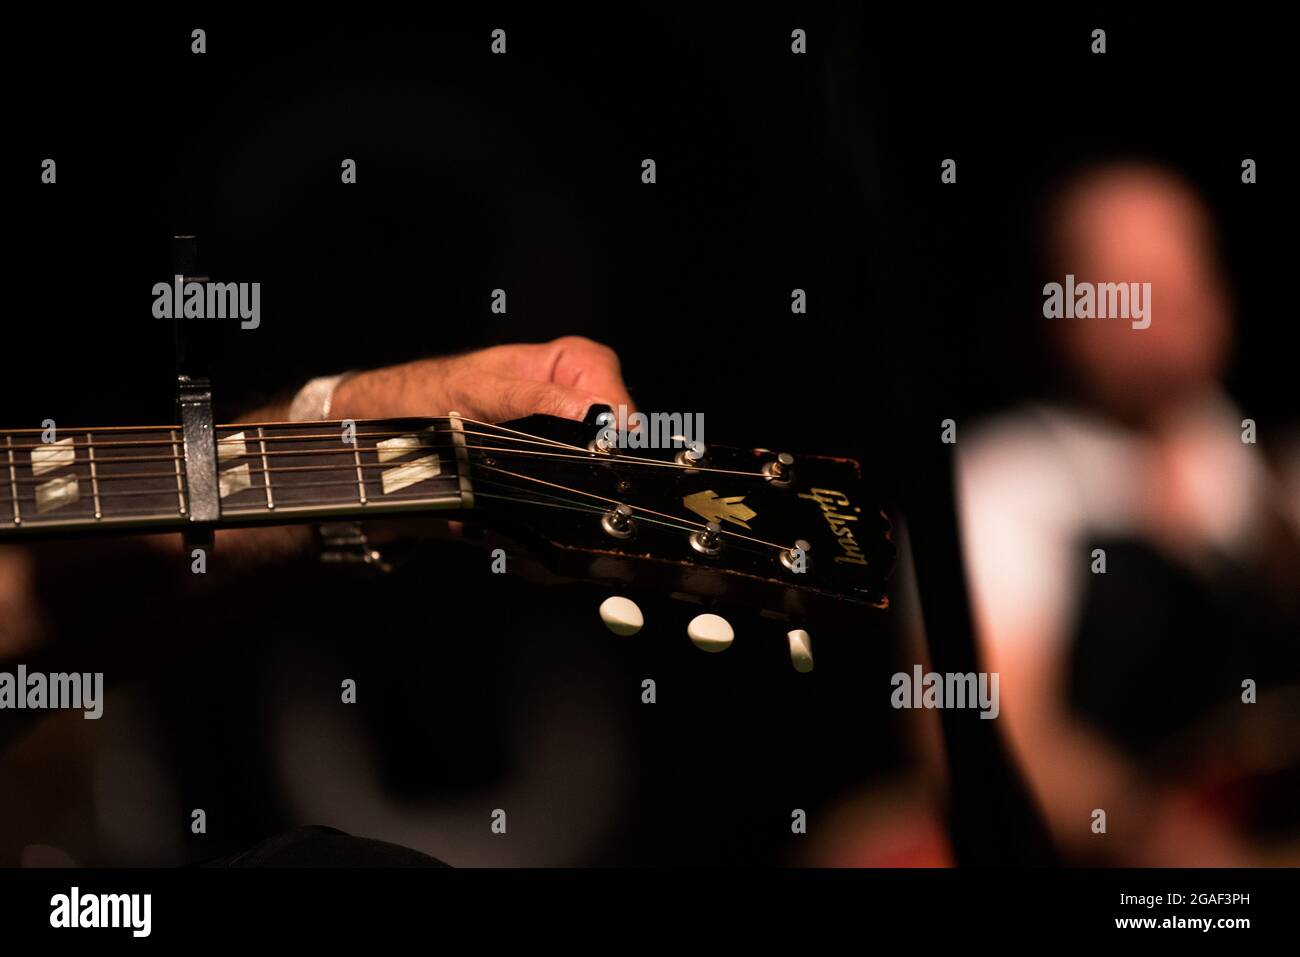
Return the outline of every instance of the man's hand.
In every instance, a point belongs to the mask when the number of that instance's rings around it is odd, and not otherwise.
[[[547,343],[502,345],[456,356],[420,360],[355,375],[340,385],[331,404],[331,418],[378,418],[443,415],[453,411],[479,421],[500,422],[539,413],[580,420],[593,404],[633,406],[621,377],[619,361],[612,349],[583,337],[567,336]]]
[[[331,417],[354,419],[438,416],[455,410],[468,418],[494,423],[541,413],[581,420],[593,404],[633,406],[621,377],[618,358],[610,348],[581,337],[564,337],[548,343],[499,346],[457,356],[421,360],[358,374],[340,385],[332,402]],[[228,529],[218,532],[218,549],[224,568],[254,573],[227,577],[212,576],[213,588],[225,581],[246,589],[250,581],[272,580],[256,574],[271,561],[312,555],[309,526]],[[34,567],[27,547],[7,546],[0,552],[0,659],[24,652],[37,638],[45,620],[35,604]],[[136,542],[176,563],[171,567],[190,585],[189,565],[178,534],[141,536]],[[119,569],[124,575],[138,575],[138,565],[118,543],[77,544],[77,555],[91,548],[103,560],[95,567]],[[243,421],[279,420],[287,417],[287,407],[270,407],[250,412]],[[143,591],[151,619],[161,614],[154,591]],[[48,563],[43,572],[71,575],[62,563]],[[418,526],[414,520],[404,519],[399,530],[409,536]],[[446,522],[427,522],[423,530],[436,525],[445,533]],[[167,591],[178,598],[189,593],[181,587]]]

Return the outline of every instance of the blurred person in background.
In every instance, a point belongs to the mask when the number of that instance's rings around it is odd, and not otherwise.
[[[1051,400],[1023,404],[962,433],[956,447],[956,492],[982,668],[1000,674],[1000,727],[1067,864],[1237,866],[1300,863],[1300,448],[1275,434],[1246,436],[1249,413],[1237,408],[1222,384],[1235,339],[1232,306],[1210,216],[1196,192],[1175,173],[1152,164],[1127,161],[1093,165],[1058,185],[1042,213],[1043,283],[1150,283],[1149,326],[1119,318],[1017,318],[1047,326],[1025,329],[1017,343],[1051,371]],[[941,823],[945,769],[937,711],[907,712],[916,765],[911,778],[842,799],[806,859],[811,863],[850,866],[943,866],[955,863]],[[904,531],[894,603],[901,643],[929,671],[922,619]]]
[[[1300,487],[1261,452],[1275,436],[1257,438],[1221,384],[1234,339],[1232,308],[1208,211],[1190,186],[1162,167],[1128,162],[1095,166],[1069,180],[1048,208],[1048,282],[1150,283],[1149,328],[1115,318],[1043,318],[1059,372],[1059,399],[997,417],[958,443],[958,491],[966,564],[985,669],[1001,674],[1003,729],[1067,860],[1117,864],[1225,866],[1300,862],[1296,807],[1300,709],[1296,702],[1300,637]],[[1096,830],[1097,810],[1105,811],[1105,834]]]

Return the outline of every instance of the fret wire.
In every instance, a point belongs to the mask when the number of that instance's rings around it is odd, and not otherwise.
[[[359,492],[359,504],[363,505],[367,505],[367,498],[365,489],[364,474],[360,457],[359,449],[355,440],[352,444],[352,448]]]
[[[12,444],[12,437],[6,434],[6,440],[8,448],[8,461],[10,481],[13,499],[13,524],[19,526],[22,522],[18,498],[18,489]]]
[[[102,513],[98,480],[94,453],[93,434],[87,431],[86,436],[94,505],[94,515],[97,520],[102,519]]]
[[[274,505],[271,486],[270,469],[267,459],[267,452],[263,427],[259,426],[258,432],[264,476],[264,480],[268,510],[274,509]]]
[[[186,514],[186,509],[180,463],[180,452],[176,438],[176,431],[173,429],[170,433],[171,443],[173,450],[173,456],[175,471],[178,501],[178,512],[181,516]]]

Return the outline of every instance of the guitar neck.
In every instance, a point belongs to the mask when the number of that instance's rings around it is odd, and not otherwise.
[[[81,533],[98,529],[181,530],[192,526],[187,452],[215,461],[220,503],[219,519],[204,524],[223,527],[251,524],[276,524],[405,512],[472,508],[473,502],[464,430],[459,418],[247,423],[215,426],[208,448],[187,449],[180,425],[0,431],[0,541],[53,533]]]

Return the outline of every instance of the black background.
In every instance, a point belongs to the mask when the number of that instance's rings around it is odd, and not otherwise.
[[[926,388],[956,379],[950,398],[977,412],[1024,394],[1020,367],[1034,364],[1030,225],[1044,186],[1075,163],[1116,154],[1166,159],[1204,190],[1221,224],[1245,334],[1233,386],[1268,410],[1294,395],[1282,385],[1284,318],[1268,318],[1287,275],[1281,245],[1289,199],[1282,168],[1241,189],[1240,159],[1268,160],[1282,136],[1280,39],[1264,26],[1180,16],[1137,21],[1103,14],[912,20],[841,5],[774,12],[654,9],[626,19],[571,12],[361,18],[360,22],[210,23],[208,55],[189,53],[191,18],[65,29],[45,20],[16,32],[28,71],[15,78],[12,163],[59,159],[59,189],[12,169],[10,215],[14,355],[38,359],[44,343],[81,390],[41,389],[43,365],[7,364],[3,399],[23,422],[35,415],[168,415],[171,326],[148,322],[151,284],[171,274],[170,234],[197,232],[205,271],[218,278],[263,282],[265,324],[258,331],[219,334],[218,392],[235,409],[323,370],[577,332],[616,346],[637,399],[649,408],[696,408],[748,435],[796,428],[817,439],[854,430],[887,356],[863,354],[882,324],[906,326],[943,370]],[[122,380],[117,358],[158,376],[157,396],[115,395],[127,412],[101,411],[100,393]],[[480,39],[508,15],[510,55],[493,57]],[[789,25],[817,34],[805,57],[789,55]],[[937,163],[950,156],[960,163],[957,189],[940,186]],[[511,297],[508,317],[488,313],[489,291],[501,285]],[[810,315],[790,317],[790,289],[809,290]],[[340,188],[341,158],[359,162],[359,183]],[[660,182],[642,189],[640,159],[656,158]],[[1089,32],[1108,25],[1108,53],[1091,55]]]
[[[219,409],[226,417],[292,391],[309,376],[486,345],[580,333],[613,345],[641,408],[704,412],[710,435],[737,444],[859,454],[887,486],[908,481],[912,464],[891,454],[886,436],[992,411],[1043,387],[1031,223],[1044,187],[1078,160],[1129,153],[1167,159],[1205,191],[1221,226],[1242,329],[1230,385],[1263,432],[1296,416],[1286,289],[1292,204],[1279,142],[1284,113],[1280,32],[1182,13],[1139,22],[1106,14],[903,18],[851,6],[699,9],[654,6],[617,12],[448,12],[232,22],[174,14],[127,24],[44,20],[15,28],[5,173],[10,238],[0,404],[6,426],[171,421],[172,327],[150,317],[152,284],[171,276],[170,235],[197,233],[204,270],[216,280],[263,283],[262,328],[205,327]],[[187,660],[161,661],[153,678],[163,690],[172,667],[203,673],[179,698],[209,701],[198,716],[167,689],[157,697],[188,787],[241,826],[188,848],[194,860],[229,852],[288,821],[264,792],[269,771],[248,753],[260,727],[255,674],[271,639],[308,662],[331,652],[383,685],[393,714],[374,719],[390,786],[411,794],[458,793],[510,773],[508,735],[521,685],[627,687],[616,709],[634,789],[596,862],[768,862],[788,859],[788,807],[818,804],[905,761],[882,708],[862,704],[862,682],[894,670],[888,633],[847,636],[842,668],[801,687],[781,664],[744,657],[729,672],[703,672],[689,647],[648,659],[681,690],[656,724],[643,720],[632,691],[648,663],[588,627],[596,595],[482,581],[481,569],[451,564],[359,590],[363,607],[406,588],[455,595],[455,603],[381,624],[357,610],[310,616],[326,596],[307,584]],[[561,640],[583,654],[586,670],[537,674],[520,650]],[[395,639],[434,630],[478,636],[471,650]],[[508,29],[508,55],[489,54],[490,30]],[[790,315],[792,288],[808,290],[809,315]],[[790,54],[790,29],[808,30],[809,54]],[[508,316],[489,313],[492,288],[508,290]],[[1259,161],[1260,184],[1240,184],[1240,161]],[[58,185],[40,184],[40,160],[58,160]],[[1106,56],[1088,52],[1093,27],[1108,29]],[[190,54],[190,29],[207,29],[208,54]],[[940,161],[958,160],[958,184],[939,184]],[[701,818],[701,802],[727,802],[735,814]],[[357,185],[339,183],[344,157],[358,162]],[[657,160],[658,183],[641,184],[642,158]],[[913,403],[899,409],[888,383],[902,382]]]

